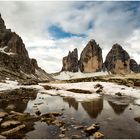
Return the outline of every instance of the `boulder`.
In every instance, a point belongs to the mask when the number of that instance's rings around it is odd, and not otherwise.
[[[26,127],[25,124],[22,124],[18,126],[9,130],[2,132],[1,134],[5,136],[9,136],[14,134],[22,129]]]
[[[87,133],[91,135],[92,134],[97,131],[100,127],[100,126],[96,124],[92,124],[92,125],[86,128],[85,131]]]
[[[10,121],[6,121],[1,124],[2,129],[3,128],[6,128],[20,124],[20,122],[18,121],[12,120],[8,120]]]
[[[81,53],[80,57],[79,64],[80,71],[86,73],[93,72],[97,72],[102,70],[103,63],[102,54],[102,50],[99,45],[94,41],[96,40],[90,40],[86,46]]]
[[[0,112],[0,118],[4,118],[4,117],[8,116],[8,113],[4,112]]]
[[[104,135],[100,132],[96,132],[93,134],[93,138],[96,139],[100,139],[104,137]]]
[[[63,64],[62,71],[79,72],[78,71],[78,51],[76,47],[74,50],[75,51],[70,52],[70,50],[68,56],[64,57],[63,60]]]
[[[114,44],[112,48],[109,52],[106,57],[105,63],[104,64],[106,69],[109,73],[111,72],[113,74],[123,74],[130,73],[130,57],[128,53],[118,44]]]

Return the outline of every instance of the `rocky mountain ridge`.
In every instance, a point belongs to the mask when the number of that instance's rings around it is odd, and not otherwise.
[[[107,71],[108,73],[117,74],[127,74],[132,72],[137,73],[139,73],[140,71],[140,65],[138,65],[136,61],[130,58],[129,54],[123,49],[121,45],[117,44],[117,43],[113,45],[111,49],[108,53],[104,62],[103,64],[102,54],[102,50],[98,44],[97,44],[95,40],[91,39],[93,40],[90,40],[81,53],[80,58],[77,64],[77,66],[81,72],[86,73],[94,72]],[[62,71],[65,71],[74,72],[73,69],[72,65],[71,64],[71,69],[62,69]],[[73,59],[72,56],[70,60],[72,64]],[[70,62],[68,61],[64,64],[66,65]],[[67,57],[67,56],[63,58],[63,59]],[[77,69],[76,73],[78,71]]]
[[[48,81],[53,80],[53,78],[38,66],[37,61],[34,59],[30,59],[27,51],[21,37],[14,32],[11,31],[11,29],[6,29],[6,27],[4,21],[1,16],[1,13],[0,16],[0,79],[3,80],[6,78],[14,80],[23,81],[33,80],[36,81]]]

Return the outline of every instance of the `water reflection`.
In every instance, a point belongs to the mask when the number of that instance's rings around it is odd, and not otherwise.
[[[123,113],[128,106],[130,104],[116,104],[115,102],[109,101],[108,102],[109,104],[117,115],[119,115]]]
[[[103,109],[103,98],[101,98],[88,102],[82,102],[81,105],[82,105],[84,109],[88,114],[91,118],[97,118],[97,117],[101,112]]]
[[[64,101],[68,103],[69,104],[69,108],[72,107],[76,110],[78,110],[78,103],[74,98],[64,97],[63,100]]]

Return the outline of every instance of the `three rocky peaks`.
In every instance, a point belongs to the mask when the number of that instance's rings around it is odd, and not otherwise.
[[[99,45],[94,41],[96,40],[90,40],[86,46],[81,53],[79,62],[78,59],[78,50],[76,49],[75,48],[73,52],[69,52],[68,56],[65,57],[64,56],[62,64],[63,63],[62,71],[78,72],[79,70],[84,73],[96,72],[103,71],[107,71],[108,73],[117,74],[126,74],[131,72],[131,71],[136,73],[140,72],[140,65],[138,65],[136,61],[130,58],[129,54],[118,44],[114,44],[111,49],[107,55],[104,64],[103,61],[102,54],[102,50]]]
[[[15,80],[16,79],[20,81],[35,80],[39,81],[46,80],[44,81],[52,80],[51,76],[50,76],[43,70],[39,67],[38,66],[37,61],[34,59],[30,59],[28,53],[22,40],[21,37],[14,32],[11,31],[11,29],[7,29],[5,25],[4,21],[1,17],[1,13],[0,16],[0,80],[5,79],[5,77]]]

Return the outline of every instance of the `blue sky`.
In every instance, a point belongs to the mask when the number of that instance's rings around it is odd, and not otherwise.
[[[100,46],[103,50],[103,58],[105,59],[106,53],[110,50],[114,43],[119,43],[126,50],[127,50],[131,57],[135,59],[140,64],[140,51],[139,47],[140,43],[140,1],[126,1],[122,2],[104,1],[99,2],[95,1],[83,2],[85,1],[49,1],[51,2],[44,1],[40,2],[24,1],[0,1],[0,10],[3,17],[8,28],[10,28],[21,36],[29,52],[30,57],[33,57],[37,59],[40,66],[49,72],[56,72],[61,70],[62,64],[62,58],[75,48],[78,48],[80,55],[80,53],[86,45],[90,39],[95,39]]]

